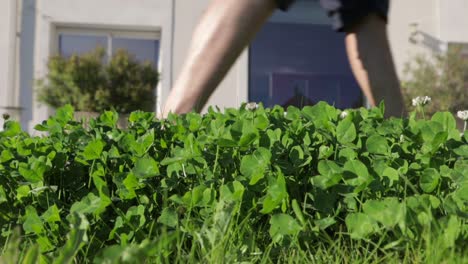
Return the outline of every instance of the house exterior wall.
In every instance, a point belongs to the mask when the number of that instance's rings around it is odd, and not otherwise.
[[[17,118],[19,114],[16,108],[18,106],[15,98],[16,78],[16,21],[17,1],[13,0],[5,0],[0,2],[0,78],[0,114],[7,112],[14,118]],[[0,127],[3,127],[3,118],[0,117]]]
[[[468,1],[464,0],[438,0],[438,7],[440,10],[440,33],[442,39],[448,42],[468,43]]]
[[[24,129],[31,131],[34,125],[41,122],[47,118],[51,111],[48,107],[41,105],[35,100],[34,81],[44,76],[47,71],[46,63],[50,56],[57,53],[57,39],[56,29],[62,27],[72,27],[87,29],[114,29],[157,32],[161,32],[160,65],[161,78],[158,87],[158,101],[166,97],[172,84],[170,71],[172,67],[173,15],[173,0],[102,0],[98,1],[88,0],[6,0],[0,2],[0,46],[0,57],[9,59],[0,62],[0,77],[1,107],[5,100],[10,100],[6,95],[15,98],[22,110],[20,120]],[[13,25],[8,18],[11,17],[12,3],[22,3],[18,25]],[[20,75],[18,88],[5,84],[14,82],[15,74],[10,72],[16,67],[9,67],[10,61],[18,62]],[[15,54],[15,49],[19,50],[20,57],[10,59],[9,54]],[[17,30],[20,40],[13,44],[11,36],[15,36]]]
[[[32,131],[30,127],[33,116],[34,108],[33,93],[34,81],[34,48],[35,41],[37,4],[36,0],[19,0],[18,2],[21,6],[18,14],[19,18],[19,22],[17,25],[18,38],[17,47],[19,54],[17,61],[18,65],[18,84],[16,98],[21,109],[21,114],[19,120],[23,128]]]
[[[416,54],[428,54],[432,52],[440,52],[444,45],[440,35],[439,9],[438,6],[440,0],[391,0],[391,7],[388,20],[388,34],[391,47],[397,72],[400,78],[404,77],[403,73],[405,64]]]
[[[161,57],[160,80],[158,90],[158,100],[166,97],[172,82],[170,73],[166,75],[165,69],[171,69],[172,43],[172,16],[173,0],[101,0],[97,1],[91,0],[38,0],[38,9],[40,13],[36,14],[37,23],[35,37],[35,52],[34,65],[36,66],[34,74],[35,79],[42,77],[46,72],[46,64],[48,59],[57,49],[56,45],[57,41],[55,30],[61,26],[87,28],[122,29],[142,31],[160,31],[162,36],[161,39]],[[46,108],[37,104],[34,99],[33,116],[33,124],[48,117],[49,110]]]

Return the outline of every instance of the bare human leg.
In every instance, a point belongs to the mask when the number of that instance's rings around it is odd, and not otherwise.
[[[363,92],[370,102],[371,106],[374,106],[382,100],[386,101],[386,116],[401,117],[407,115],[400,88],[400,84],[397,76],[387,36],[386,23],[382,18],[375,14],[370,14],[363,21],[347,31],[345,42],[349,61],[353,72]]]
[[[185,113],[193,110],[200,111],[205,104],[211,94],[221,81],[242,51],[276,8],[275,0],[213,0],[194,31],[190,48],[182,70],[167,100],[162,115],[163,119],[170,113]]]

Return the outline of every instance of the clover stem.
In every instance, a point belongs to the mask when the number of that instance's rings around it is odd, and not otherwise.
[[[219,151],[220,149],[218,144],[216,150],[216,155],[214,164],[213,169],[213,177],[215,177],[216,170],[218,165]]]
[[[94,171],[95,161],[94,159],[93,161],[89,175],[88,188],[89,189],[91,187],[92,175]]]

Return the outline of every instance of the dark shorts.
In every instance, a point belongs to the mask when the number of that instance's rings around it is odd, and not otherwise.
[[[386,21],[389,8],[389,0],[320,0],[321,6],[327,11],[328,15],[332,20],[333,28],[338,31],[347,31],[371,13],[374,13],[380,16]],[[295,0],[276,0],[279,9],[286,10],[293,4]]]

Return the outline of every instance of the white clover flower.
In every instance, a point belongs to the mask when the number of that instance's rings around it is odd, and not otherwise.
[[[347,111],[343,111],[342,113],[341,111],[340,118],[343,119],[347,117],[349,113]]]
[[[432,97],[426,96],[424,98],[423,104],[427,104],[431,102],[432,99],[430,98]]]
[[[465,111],[458,111],[457,113],[457,117],[465,121],[468,121],[468,110],[463,110]]]
[[[431,97],[427,96],[419,96],[417,97],[412,99],[412,105],[415,106],[424,106],[431,102]]]
[[[250,102],[246,104],[246,108],[247,110],[251,110],[252,111],[257,109],[258,108],[258,104],[254,102]]]

